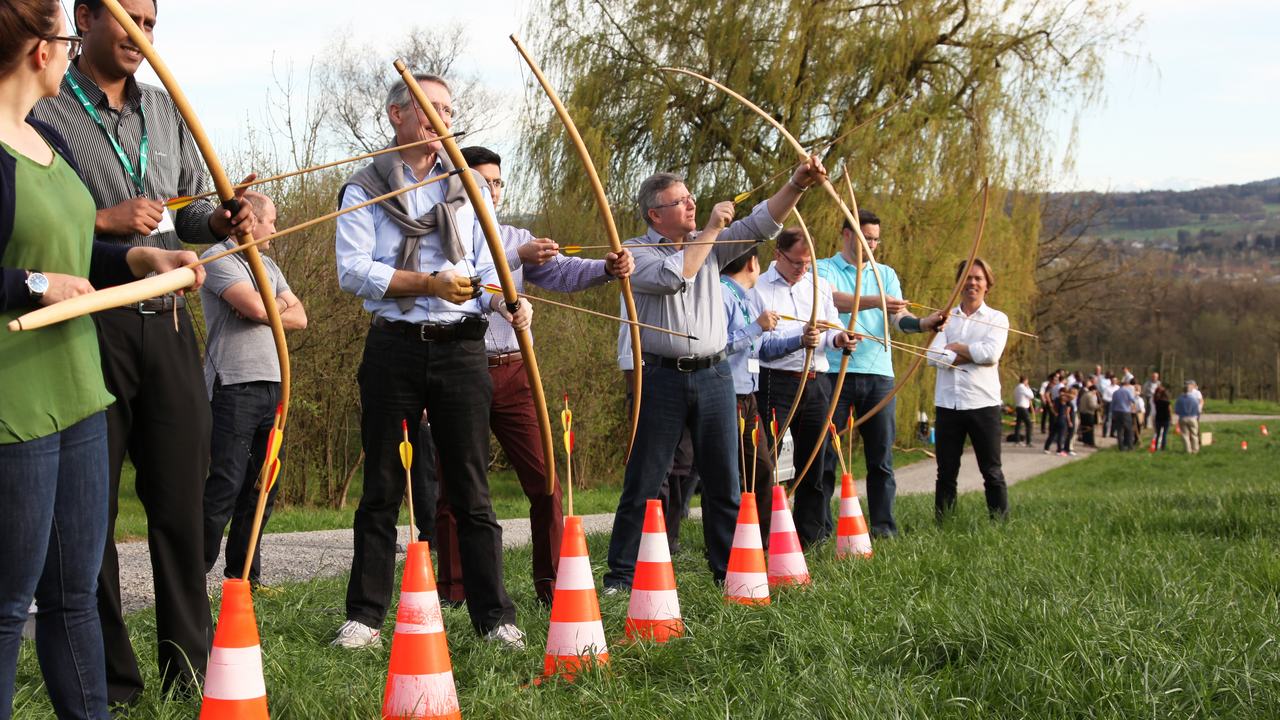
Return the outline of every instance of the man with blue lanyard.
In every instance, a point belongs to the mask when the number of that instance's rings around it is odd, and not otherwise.
[[[898,529],[892,513],[896,491],[892,451],[896,438],[896,398],[857,428],[862,438],[867,471],[866,490],[871,533],[878,537],[895,537]],[[846,326],[855,306],[859,309],[856,332],[881,339],[885,336],[884,319],[877,281],[868,258],[864,257],[861,297],[855,297],[857,274],[857,236],[847,219],[842,230],[843,245],[840,253],[817,262],[817,274],[833,286],[835,305],[841,313],[841,323]],[[882,343],[868,341],[859,343],[852,355],[833,418],[838,430],[845,431],[852,410],[855,418],[863,416],[891,393],[895,383],[892,356]],[[940,312],[922,319],[907,311],[909,303],[902,299],[901,281],[893,268],[879,263],[888,308],[895,329],[905,333],[929,332],[946,320]],[[872,211],[860,210],[859,217],[862,232],[873,253],[881,241],[881,221]],[[823,487],[834,487],[835,452],[828,439]],[[827,380],[832,391],[840,370],[841,352],[829,350]]]
[[[121,471],[126,452],[136,470],[135,489],[145,508],[156,604],[157,658],[165,689],[177,682],[198,692],[211,646],[212,622],[205,583],[203,541],[203,494],[209,460],[212,420],[199,348],[184,296],[171,294],[94,314],[106,388],[117,399],[107,410],[110,480],[107,540],[98,585],[99,617],[102,627],[110,704],[135,704],[143,692],[143,680],[123,618],[114,530]],[[206,170],[199,152],[172,99],[160,88],[138,82],[134,76],[143,57],[101,0],[75,0],[75,25],[83,40],[82,52],[69,67],[56,96],[38,101],[31,115],[52,125],[66,138],[96,205],[95,239],[109,244],[183,250],[182,242],[205,245],[254,231],[255,217],[246,202],[234,214],[201,199],[175,211],[163,205],[168,198],[202,194]],[[121,0],[122,6],[149,35],[156,24],[156,6],[152,0]]]

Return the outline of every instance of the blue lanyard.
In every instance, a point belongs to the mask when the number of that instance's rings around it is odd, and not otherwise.
[[[68,69],[65,78],[87,113],[102,130],[112,145],[126,173],[137,189],[139,197],[146,197],[146,192],[143,182],[147,170],[148,136],[146,125],[145,112],[143,105],[140,101],[138,107],[142,123],[142,132],[139,153],[139,170],[135,172],[133,165],[114,135],[107,129],[98,112],[90,102]]]

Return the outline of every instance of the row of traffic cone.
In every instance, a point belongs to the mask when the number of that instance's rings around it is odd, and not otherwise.
[[[383,703],[383,718],[461,718],[436,586],[426,541],[409,543]],[[224,582],[222,604],[205,686],[200,720],[268,720],[259,637],[248,582],[231,578]],[[542,677],[560,675],[571,681],[581,670],[608,663],[608,651],[581,517],[567,516]],[[760,535],[755,493],[743,493],[724,589],[726,602],[767,606],[771,588],[811,583],[783,486],[773,488],[771,551],[766,564]],[[664,642],[682,634],[683,627],[660,500],[649,500],[647,507],[626,624],[627,641],[649,640]],[[837,542],[837,557],[871,556],[870,540],[850,474],[843,475]]]

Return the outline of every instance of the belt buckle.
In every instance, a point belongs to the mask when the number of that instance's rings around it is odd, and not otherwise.
[[[687,368],[683,367],[683,362],[687,360],[692,362],[696,362],[697,358],[696,356],[683,356],[676,359],[676,370],[683,372],[692,372],[696,370],[696,366],[692,366]]]
[[[427,342],[433,341],[433,339],[427,337],[427,328],[434,328],[438,329],[438,324],[432,323],[426,323],[418,325],[419,331],[420,341]]]
[[[137,309],[140,315],[155,315],[160,311],[145,309],[146,300],[138,302]]]

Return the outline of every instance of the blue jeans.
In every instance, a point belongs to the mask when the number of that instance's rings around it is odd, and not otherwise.
[[[862,440],[867,474],[866,487],[869,526],[872,535],[894,537],[897,533],[893,510],[896,493],[896,484],[892,450],[896,437],[896,397],[875,415],[857,428]],[[842,433],[847,426],[851,408],[854,412],[855,420],[867,413],[885,397],[891,393],[895,383],[893,377],[847,372],[832,421]],[[828,509],[835,489],[835,469],[839,463],[828,435],[826,464],[823,486]],[[833,392],[837,373],[826,373],[830,388]]]
[[[36,647],[42,673],[55,712],[59,718],[108,718],[104,650],[97,609],[96,587],[106,536],[109,479],[106,416],[100,412],[64,430],[31,441],[0,445],[0,547],[4,555],[0,568],[0,720],[8,720],[13,706],[16,668],[22,630],[33,595],[37,602]]]
[[[280,383],[264,381],[224,385],[216,381],[211,406],[213,423],[210,465],[203,498],[205,572],[212,570],[218,559],[224,530],[231,522],[231,530],[227,539],[225,577],[238,578],[242,576],[259,495],[255,487],[267,452],[269,439],[280,394]],[[270,518],[279,486],[278,482],[269,493],[262,522],[263,529]],[[261,547],[257,546],[249,577],[256,581],[261,575]]]
[[[730,366],[727,360],[711,368],[688,372],[645,364],[643,379],[639,426],[624,477],[624,485],[615,517],[608,555],[609,572],[603,577],[603,585],[629,587],[633,580],[647,500],[657,499],[686,426],[692,438],[694,461],[702,480],[703,529],[708,565],[715,580],[724,581],[740,502],[736,397]]]

